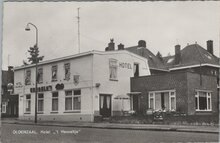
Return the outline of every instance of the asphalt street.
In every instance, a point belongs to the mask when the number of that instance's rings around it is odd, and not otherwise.
[[[109,129],[85,128],[64,127],[52,126],[44,126],[30,125],[8,124],[2,124],[1,129],[1,142],[4,143],[88,143],[86,142],[100,143],[104,142],[111,143],[132,143],[161,142],[218,142],[218,134],[206,133],[179,132],[163,131],[155,131],[133,130]]]

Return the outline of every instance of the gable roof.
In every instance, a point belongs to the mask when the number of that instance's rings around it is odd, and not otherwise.
[[[173,56],[163,57],[165,66],[169,68],[169,69],[176,68],[181,68],[198,65],[208,65],[219,66],[219,58],[218,58],[214,55],[211,54],[205,49],[199,45],[197,44],[192,44],[187,46],[183,49],[182,49],[180,53],[181,53],[180,63],[179,64],[175,64],[175,55]]]
[[[159,70],[163,70],[167,71],[168,70],[164,64],[163,61],[162,61],[156,56],[148,49],[144,47],[135,46],[129,47],[125,48],[125,50],[126,50],[141,56],[147,58],[149,67],[150,69]]]

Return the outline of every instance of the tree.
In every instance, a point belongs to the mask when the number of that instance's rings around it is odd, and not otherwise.
[[[29,47],[31,48],[27,51],[30,53],[30,57],[28,57],[28,61],[32,63],[30,64],[35,64],[40,62],[38,61],[42,61],[44,57],[45,56],[39,56],[39,49],[36,44],[35,46],[34,44],[34,47]]]

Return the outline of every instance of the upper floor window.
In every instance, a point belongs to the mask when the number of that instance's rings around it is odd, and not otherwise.
[[[38,83],[43,83],[43,68],[38,68],[38,72],[37,79]]]
[[[64,64],[64,68],[65,72],[64,70],[65,74],[65,78],[63,79],[68,80],[70,79],[70,63],[66,63]]]
[[[139,64],[138,63],[134,63],[134,77],[138,77],[139,75]]]
[[[51,68],[52,72],[52,81],[57,81],[57,65],[52,66],[52,70]]]
[[[211,111],[212,109],[211,93],[212,92],[200,91],[196,91],[195,100],[195,107],[196,111]]]
[[[109,74],[110,80],[117,80],[117,60],[113,59],[110,59],[109,62],[109,67],[110,73],[109,71],[110,76]]]
[[[30,70],[26,70],[25,77],[25,85],[30,85],[31,83],[31,70],[29,69]]]

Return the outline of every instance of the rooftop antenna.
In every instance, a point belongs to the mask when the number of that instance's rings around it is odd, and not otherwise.
[[[77,8],[78,14],[77,18],[78,22],[78,49],[79,51],[78,52],[80,53],[80,18],[79,13],[80,7]]]

